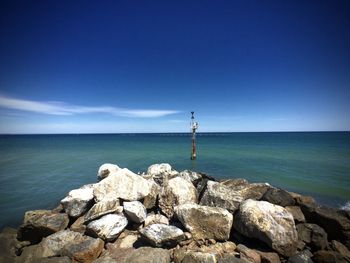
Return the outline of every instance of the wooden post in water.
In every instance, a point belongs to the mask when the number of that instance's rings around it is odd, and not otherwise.
[[[198,128],[198,122],[195,122],[194,119],[194,111],[192,111],[191,114],[191,123],[192,137],[192,147],[191,156],[191,160],[195,160],[196,158],[196,131]]]

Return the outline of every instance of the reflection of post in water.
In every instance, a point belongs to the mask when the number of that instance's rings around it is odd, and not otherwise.
[[[190,126],[191,124],[192,138],[192,147],[191,156],[191,160],[195,160],[196,158],[196,131],[198,128],[198,122],[195,122],[194,119],[194,111],[192,111],[191,114],[191,121]]]

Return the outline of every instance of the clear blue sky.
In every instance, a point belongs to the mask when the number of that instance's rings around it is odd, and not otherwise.
[[[280,131],[350,130],[350,1],[171,1],[23,1],[9,0],[0,2],[0,133],[78,133],[111,132],[178,132],[189,131],[190,110],[194,110],[200,125],[199,131]]]

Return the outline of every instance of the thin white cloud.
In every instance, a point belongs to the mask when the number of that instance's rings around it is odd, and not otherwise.
[[[0,95],[0,107],[4,108],[37,113],[53,115],[70,115],[79,114],[98,113],[102,113],[111,114],[117,116],[127,117],[144,118],[154,118],[179,113],[179,111],[171,110],[164,110],[142,109],[131,109],[111,107],[106,107],[102,106],[98,107],[92,107],[73,105],[68,104],[61,102],[43,102],[27,100],[5,97]]]

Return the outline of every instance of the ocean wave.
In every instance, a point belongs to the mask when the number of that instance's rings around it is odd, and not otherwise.
[[[350,201],[347,201],[343,206],[342,205],[340,209],[343,210],[350,211]]]

